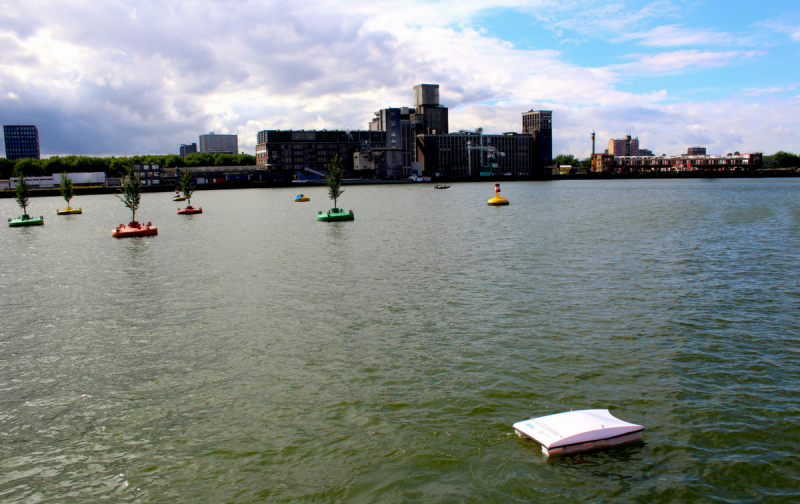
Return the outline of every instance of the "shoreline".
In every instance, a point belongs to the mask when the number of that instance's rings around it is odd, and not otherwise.
[[[655,173],[605,173],[541,176],[522,176],[434,177],[428,182],[417,182],[406,179],[396,180],[368,179],[344,179],[341,185],[390,185],[403,184],[423,185],[434,183],[458,183],[539,182],[574,180],[621,180],[644,179],[700,179],[735,178],[739,179],[750,178],[754,179],[771,178],[791,178],[800,177],[800,172],[793,169],[762,169],[752,173],[677,172]],[[300,183],[281,181],[229,181],[213,184],[196,184],[196,191],[265,188],[280,188],[312,186],[325,186],[325,180],[315,180]],[[75,186],[75,195],[118,194],[121,187],[85,187]],[[31,189],[31,197],[60,196],[60,188]],[[145,186],[142,192],[175,192],[175,186],[165,185],[163,186]],[[14,198],[15,190],[0,190],[0,198]]]

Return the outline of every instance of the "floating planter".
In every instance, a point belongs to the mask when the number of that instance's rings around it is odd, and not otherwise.
[[[57,215],[82,214],[82,208],[73,209],[70,205],[70,201],[74,196],[74,189],[72,180],[69,177],[66,172],[61,172],[60,193],[67,203],[67,207],[63,210],[57,210]]]
[[[179,191],[183,192],[183,197],[180,199],[188,199],[187,207],[182,209],[180,207],[177,212],[180,215],[202,214],[202,208],[195,208],[191,206],[191,199],[192,195],[195,190],[195,186],[192,182],[191,176],[189,170],[187,168],[178,184],[178,188],[176,191],[176,195],[172,200],[179,201],[174,198],[177,197],[181,197]]]
[[[149,222],[145,225],[138,223],[140,222],[133,221],[127,225],[121,224],[112,231],[112,237],[118,238],[131,237],[136,237],[158,235],[158,229]]]
[[[495,189],[495,193],[496,193],[494,198],[488,200],[488,205],[492,206],[496,206],[509,205],[509,201],[503,198],[499,195],[500,191],[500,187],[499,183],[494,184]]]
[[[37,217],[39,218],[29,216],[25,214],[15,219],[8,218],[8,222],[10,227],[30,226],[44,225],[43,216]]]
[[[69,206],[62,210],[57,210],[57,215],[83,214],[82,213],[82,208],[78,208],[77,209],[69,207]]]
[[[296,202],[306,202],[310,201],[310,198],[301,194],[300,194],[293,200]]]
[[[641,438],[644,427],[617,419],[608,410],[600,409],[565,412],[518,422],[512,425],[519,437],[532,439],[541,444],[543,453],[548,456],[591,450],[633,442]]]
[[[342,209],[337,208],[333,208],[326,212],[318,211],[318,221],[341,221],[354,220],[354,214],[352,210],[346,212]]]
[[[186,208],[178,208],[177,213],[182,215],[193,214],[199,214],[203,213],[202,211],[202,207],[198,208],[195,208],[191,206],[187,206]]]

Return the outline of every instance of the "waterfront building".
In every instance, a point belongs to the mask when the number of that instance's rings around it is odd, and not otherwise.
[[[264,130],[257,133],[256,160],[258,168],[290,175],[301,174],[308,171],[326,174],[328,163],[338,154],[346,171],[353,171],[354,153],[368,146],[373,149],[386,147],[386,133],[382,131],[371,131],[355,130],[351,131],[325,130],[320,131],[312,130]]]
[[[626,137],[622,139],[610,139],[608,142],[608,148],[607,153],[614,156],[639,156],[639,142],[638,138],[632,138],[631,135],[626,135]]]
[[[546,165],[552,162],[552,111],[540,110],[532,110],[522,113],[522,133],[533,135],[539,157],[538,162],[539,165]]]
[[[35,125],[4,125],[4,135],[6,158],[9,160],[16,160],[26,158],[40,159],[40,150],[38,130]]]
[[[209,134],[199,136],[199,145],[201,153],[217,153],[238,154],[238,136],[223,134],[218,135],[211,131]]]
[[[687,150],[687,155],[689,156],[706,155],[707,151],[705,147],[689,147]]]
[[[459,133],[421,135],[417,136],[417,158],[421,161],[423,174],[427,176],[477,176],[482,173],[528,175],[538,171],[541,167],[535,144],[534,136],[530,134],[508,133],[500,135],[487,135],[479,130],[475,132],[463,131]]]
[[[180,154],[182,158],[185,158],[187,155],[199,152],[198,151],[196,142],[191,144],[181,144],[180,149]],[[238,150],[238,144],[237,147]]]
[[[142,164],[134,164],[133,166],[134,170],[142,184],[147,185],[162,185],[162,169],[159,163],[144,163]],[[174,170],[173,172],[173,180],[174,178]]]
[[[763,168],[763,153],[748,153],[746,154],[733,154],[717,156],[700,155],[660,156],[614,156],[610,154],[596,154],[595,163],[600,171],[624,173],[651,172],[751,172]]]
[[[414,110],[410,118],[412,123],[414,124],[415,134],[447,134],[449,131],[449,125],[448,108],[439,103],[439,84],[420,84],[413,87],[414,97]]]
[[[375,117],[369,124],[369,130],[385,132],[386,136],[385,152],[384,156],[387,170],[387,176],[409,176],[413,157],[414,135],[415,130],[411,121],[411,115],[416,112],[414,108],[406,107],[381,109],[374,113]]]

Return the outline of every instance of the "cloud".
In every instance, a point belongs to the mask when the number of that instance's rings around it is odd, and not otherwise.
[[[742,40],[730,33],[717,31],[709,29],[687,28],[680,25],[665,25],[642,31],[627,33],[615,39],[614,42],[637,41],[639,45],[661,47],[672,47],[692,45],[733,45]]]
[[[668,103],[670,90],[658,88],[642,93],[622,91],[619,84],[641,75],[649,76],[710,69],[737,64],[762,54],[756,51],[682,51],[628,55],[622,64],[582,66],[571,61],[560,49],[519,49],[475,23],[490,8],[479,0],[408,1],[396,4],[362,0],[292,3],[272,1],[245,3],[190,0],[142,1],[134,9],[122,3],[51,2],[44,5],[16,2],[0,15],[0,119],[5,123],[33,123],[39,126],[43,155],[74,154],[112,155],[177,152],[179,144],[197,142],[198,135],[211,131],[238,134],[241,150],[254,152],[256,132],[263,129],[366,128],[376,109],[412,104],[411,86],[424,82],[441,84],[441,101],[450,108],[451,129],[483,127],[492,132],[520,131],[521,112],[534,108],[554,109],[556,147],[582,155],[588,154],[586,138],[592,127],[612,137],[632,128],[657,146],[681,141],[687,116],[706,129],[708,138],[742,139],[742,145],[756,147],[769,137],[729,131],[729,110],[707,102],[705,116],[694,118],[696,103]],[[679,12],[671,2],[655,2],[633,11],[621,5],[594,2],[586,9],[576,2],[501,0],[493,6],[527,14],[533,19],[549,16],[563,29],[621,33],[620,26],[633,26],[642,44],[651,39],[646,24]],[[788,129],[797,124],[798,99],[784,97],[765,106]],[[739,96],[727,105],[743,108],[750,98]],[[763,102],[776,98],[770,94],[757,98]],[[582,48],[593,39],[586,35]]]

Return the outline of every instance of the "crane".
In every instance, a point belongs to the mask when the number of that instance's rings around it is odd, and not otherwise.
[[[487,166],[492,174],[493,175],[500,174],[500,169],[496,161],[497,157],[505,157],[505,153],[500,151],[495,147],[491,145],[475,145],[470,139],[467,142],[468,166],[468,172],[470,176],[472,175],[471,166],[471,161],[470,150],[486,151],[486,156],[489,161]]]

